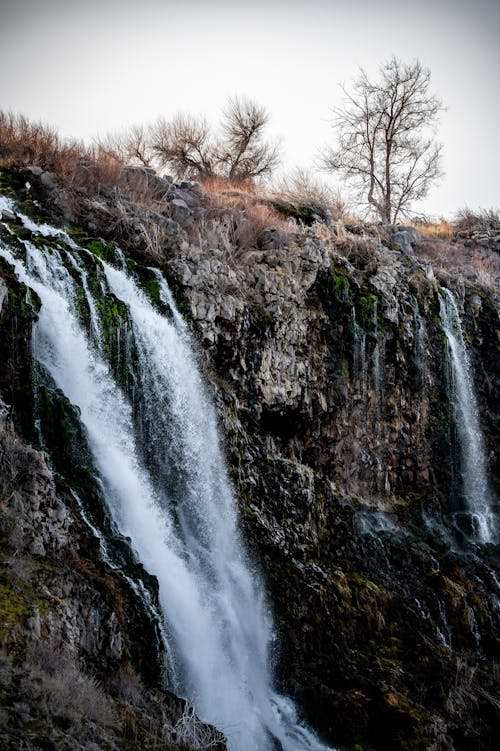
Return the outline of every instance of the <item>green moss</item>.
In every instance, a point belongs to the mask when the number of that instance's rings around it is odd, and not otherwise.
[[[450,411],[450,404],[446,393],[441,393],[433,390],[430,396],[430,416],[429,420],[432,427],[446,430],[449,428],[451,416]]]
[[[192,320],[190,312],[190,307],[186,296],[184,287],[175,276],[168,276],[167,280],[170,291],[173,297],[178,310],[183,316],[185,320],[192,324]]]
[[[171,316],[171,309],[163,302],[160,292],[160,285],[153,269],[141,267],[136,264],[134,271],[134,278],[136,282],[141,288],[155,309],[157,309],[162,315]]]
[[[3,643],[7,634],[13,629],[16,624],[24,623],[25,618],[28,616],[30,604],[24,594],[16,592],[11,582],[0,581],[0,643]]]
[[[89,235],[87,231],[78,225],[70,225],[66,230],[69,235],[79,247],[86,249],[103,260],[111,263],[116,260],[116,248],[115,243],[107,242],[103,239]]]
[[[63,243],[61,236],[53,235],[39,235],[33,234],[30,239],[30,243],[36,247],[42,250],[49,249],[59,249],[62,247]]]
[[[317,283],[315,289],[316,294],[323,306],[329,308],[350,307],[352,303],[353,293],[351,287],[350,281],[346,273],[333,267],[330,270],[319,274]]]
[[[37,607],[41,614],[48,612],[48,604],[38,593],[35,589],[28,584],[17,580],[13,581],[8,578],[7,569],[0,573],[0,646],[10,639],[9,638],[16,626],[20,625],[24,631],[26,618],[29,616],[31,608]]]
[[[19,177],[12,172],[7,170],[0,170],[0,194],[10,197],[15,198],[16,194],[16,190],[18,190],[20,186],[20,182]]]
[[[158,308],[161,304],[160,295],[160,286],[156,278],[152,278],[144,281],[143,283],[143,287],[146,291],[149,298],[153,305]]]
[[[331,276],[331,290],[336,300],[344,302],[351,302],[352,296],[350,281],[346,274],[332,271]]]
[[[300,203],[298,204],[283,200],[278,200],[270,202],[271,207],[278,213],[288,218],[295,219],[296,221],[308,226],[312,225],[315,220],[315,216],[320,210],[309,204]]]
[[[373,294],[366,294],[368,295],[363,295],[358,298],[355,305],[357,321],[364,329],[368,331],[373,329],[381,323],[378,311],[379,309],[377,296]]]
[[[252,308],[252,315],[255,323],[263,329],[269,328],[274,322],[274,317],[264,306],[258,305]]]

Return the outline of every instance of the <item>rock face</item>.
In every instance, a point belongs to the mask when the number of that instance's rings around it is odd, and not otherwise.
[[[311,230],[302,230],[282,248],[278,240],[248,251],[196,250],[174,220],[150,215],[149,220],[164,233],[162,262],[182,311],[189,320],[224,429],[226,453],[240,504],[245,534],[264,573],[281,643],[278,659],[281,687],[296,697],[310,722],[333,744],[379,751],[492,751],[500,732],[498,689],[499,627],[498,544],[479,545],[455,521],[462,508],[455,430],[446,375],[445,342],[439,315],[440,284],[452,290],[459,307],[473,368],[490,479],[499,494],[498,392],[500,381],[498,294],[456,274],[436,278],[431,267],[418,261],[418,237],[410,227],[386,232],[385,239],[357,227],[325,243]],[[137,594],[129,580],[142,581],[154,605],[155,587],[110,523],[91,474],[77,411],[49,383],[33,397],[30,336],[39,305],[3,263],[0,267],[0,494],[2,514],[0,657],[0,740],[11,748],[176,748],[195,727],[196,747],[223,748],[220,734],[198,722],[184,702],[160,691],[162,656],[154,613]],[[143,171],[139,174],[191,219],[198,207],[197,186],[178,186]],[[140,229],[133,217],[122,218],[132,252]],[[37,445],[36,418],[43,418],[46,456],[26,444]],[[107,336],[112,351],[121,315],[110,312]],[[53,705],[77,693],[82,700],[58,714]],[[88,247],[105,254],[107,244],[86,236]],[[16,215],[2,217],[14,229]],[[105,554],[112,547],[114,567]]]
[[[85,469],[84,441],[74,409],[58,394],[47,389],[39,394],[36,410],[44,410],[48,425],[54,427],[46,436],[52,450],[50,467],[43,452],[28,446],[13,427],[10,408],[0,399],[0,669],[0,747],[13,750],[30,749],[86,749],[201,748],[205,743],[221,751],[226,747],[221,733],[198,720],[190,705],[161,689],[165,656],[154,606],[154,583],[149,581],[123,539],[118,539],[109,527],[107,539],[97,533],[95,522],[106,532],[106,513]],[[31,329],[39,304],[15,278],[8,264],[0,266],[0,395],[14,405],[16,425],[25,435],[35,435],[31,351]],[[152,592],[150,604],[131,583],[142,579]],[[113,548],[113,565],[107,550]]]
[[[451,523],[458,506],[454,429],[446,386],[443,337],[439,314],[439,284],[446,282],[458,299],[471,351],[492,480],[498,484],[498,388],[500,381],[498,346],[498,297],[458,278],[436,279],[431,268],[412,257],[417,238],[406,233],[402,248],[396,235],[385,245],[376,237],[346,239],[329,248],[307,232],[285,248],[253,252],[228,259],[217,249],[201,257],[194,250],[170,261],[170,269],[201,342],[207,375],[212,380],[226,436],[226,448],[242,510],[246,533],[265,572],[283,643],[282,680],[298,697],[312,722],[334,742],[384,749],[490,749],[498,732],[497,682],[491,667],[498,658],[498,589],[494,572],[498,562],[498,547],[469,544]]]

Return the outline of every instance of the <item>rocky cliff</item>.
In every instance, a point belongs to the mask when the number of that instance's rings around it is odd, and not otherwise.
[[[34,366],[31,343],[33,323],[37,320],[39,301],[14,275],[12,267],[1,258],[0,263],[0,748],[13,750],[179,749],[226,748],[222,733],[199,721],[189,703],[164,689],[165,655],[157,602],[157,585],[136,560],[128,544],[113,524],[92,471],[90,455],[77,410],[55,388],[46,385]],[[18,216],[2,207],[0,237],[18,245],[21,237],[36,239],[36,233],[25,228]]]
[[[446,372],[445,342],[440,314],[440,286],[451,289],[458,303],[472,361],[490,479],[499,491],[498,414],[500,375],[498,292],[461,273],[437,272],[419,257],[419,237],[411,230],[356,228],[324,231],[300,229],[282,241],[270,227],[257,248],[230,249],[190,243],[184,231],[169,219],[168,238],[155,254],[199,343],[199,358],[210,383],[224,432],[227,457],[240,504],[245,534],[263,571],[279,630],[281,649],[276,659],[283,688],[298,700],[310,722],[332,743],[359,749],[460,751],[493,749],[500,730],[498,688],[499,630],[498,545],[475,542],[460,499],[458,451]],[[154,614],[155,585],[134,561],[110,524],[89,474],[76,412],[49,389],[38,394],[36,407],[44,412],[46,458],[25,443],[39,444],[34,417],[30,336],[38,305],[4,264],[1,269],[1,345],[0,396],[12,407],[17,436],[2,406],[2,551],[3,681],[2,707],[11,748],[75,748],[75,738],[82,748],[150,746],[152,732],[160,743],[179,744],[172,727],[186,725],[186,707],[175,698],[159,693],[161,656]],[[79,705],[61,721],[50,704],[34,710],[33,684],[50,695],[57,671],[66,676],[65,694],[84,684],[105,716]],[[112,235],[104,217],[96,215],[80,238],[96,243],[98,233]],[[121,563],[113,568],[91,529],[96,524]],[[131,219],[122,230],[137,261],[143,260]],[[17,219],[4,213],[4,233],[23,235]],[[149,594],[150,610],[129,582],[138,580]],[[159,709],[166,714],[163,737],[151,718]],[[82,717],[90,712],[93,731],[82,735]]]
[[[385,749],[493,749],[498,731],[498,626],[497,545],[478,549],[454,523],[459,517],[455,439],[445,373],[445,344],[439,312],[440,285],[447,285],[458,298],[473,361],[491,477],[498,483],[498,388],[500,381],[498,338],[498,297],[460,274],[435,276],[432,268],[402,244],[376,233],[339,237],[328,245],[306,231],[286,246],[254,251],[231,258],[216,250],[205,254],[190,251],[168,263],[201,341],[201,355],[216,391],[233,475],[241,502],[246,532],[265,571],[283,640],[281,663],[284,684],[293,688],[314,723],[336,742]]]

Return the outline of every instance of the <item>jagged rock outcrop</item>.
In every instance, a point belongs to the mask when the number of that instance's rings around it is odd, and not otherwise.
[[[491,475],[498,487],[498,393],[500,369],[498,354],[498,295],[459,277],[436,279],[430,265],[419,262],[410,248],[396,245],[397,235],[381,241],[376,235],[340,239],[328,248],[311,233],[302,233],[286,247],[228,257],[216,249],[201,256],[193,249],[168,263],[200,340],[207,373],[215,386],[227,441],[227,450],[242,508],[246,533],[263,565],[284,642],[282,658],[283,682],[296,691],[314,724],[336,742],[385,749],[492,749],[498,728],[497,680],[490,667],[498,659],[497,546],[481,551],[463,542],[451,523],[455,509],[451,413],[445,383],[443,336],[439,314],[439,284],[453,288],[461,307],[472,350]]]
[[[89,470],[84,438],[74,408],[57,392],[46,388],[38,393],[35,409],[31,352],[31,334],[39,303],[15,277],[7,263],[0,266],[0,395],[16,408],[14,415],[0,398],[0,701],[0,747],[13,751],[51,749],[131,749],[226,748],[222,734],[199,720],[187,702],[162,689],[165,655],[154,605],[155,585],[138,564],[124,539],[111,528]],[[35,410],[44,411],[52,454],[50,467],[43,452],[28,445],[14,428],[12,416],[20,432],[36,441]],[[142,581],[151,598],[143,597],[134,582]]]
[[[163,263],[173,290],[199,344],[199,356],[210,380],[225,435],[226,451],[241,507],[245,534],[265,574],[282,644],[279,661],[282,686],[297,697],[311,723],[335,744],[384,751],[490,751],[500,730],[497,667],[499,656],[498,545],[475,545],[453,521],[459,502],[456,487],[453,427],[445,377],[443,332],[439,315],[439,285],[452,289],[459,304],[473,362],[491,481],[499,485],[498,416],[500,369],[498,342],[498,293],[456,273],[436,277],[429,264],[418,261],[418,237],[412,232],[356,228],[320,239],[314,231],[300,230],[283,246],[275,239],[259,249],[233,251],[194,248],[178,225],[169,218],[156,261]],[[154,685],[158,678],[147,671],[157,664],[155,627],[124,577],[107,564],[70,488],[83,496],[109,543],[114,542],[122,570],[144,576],[105,515],[90,479],[76,411],[49,386],[38,394],[56,483],[42,455],[18,440],[4,417],[1,436],[5,446],[13,443],[20,470],[4,448],[2,579],[15,606],[7,631],[6,656],[0,667],[4,681],[3,708],[13,749],[40,738],[61,744],[52,710],[45,710],[43,732],[29,736],[14,728],[35,718],[29,697],[25,716],[5,710],[37,681],[45,643],[66,667],[70,687],[86,681],[90,673],[103,681],[111,715],[94,715],[91,735],[78,739],[84,749],[107,742],[121,748],[132,724],[138,746],[150,743],[144,729],[153,713],[173,710],[167,727],[185,720],[185,711],[174,699],[135,688],[138,674]],[[0,290],[0,396],[14,408],[15,427],[34,443],[30,330],[37,313],[37,299],[29,299],[8,268],[2,267]],[[140,230],[133,216],[125,216],[121,232],[130,233],[129,251],[135,251]],[[107,218],[95,210],[88,232],[97,234]],[[107,246],[92,235],[84,241],[106,253]],[[44,667],[43,684],[49,686],[54,670]],[[120,317],[110,317],[110,343]],[[63,743],[78,737],[74,727]],[[150,215],[156,225],[167,220]]]

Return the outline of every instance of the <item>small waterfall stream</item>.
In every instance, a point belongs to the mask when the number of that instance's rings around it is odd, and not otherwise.
[[[54,229],[51,233],[61,238],[59,245],[42,250],[24,240],[25,253],[14,252],[0,240],[0,253],[15,269],[18,278],[39,295],[42,305],[34,333],[34,355],[69,400],[79,408],[98,474],[104,486],[109,509],[122,535],[129,537],[140,562],[158,579],[161,604],[167,629],[172,688],[192,701],[199,716],[223,730],[233,751],[319,751],[327,749],[299,719],[293,702],[273,688],[272,653],[275,639],[272,620],[260,578],[246,552],[240,536],[235,501],[220,447],[215,414],[202,381],[186,328],[162,276],[155,270],[161,299],[172,315],[161,315],[131,276],[85,251]],[[127,312],[127,328],[122,332],[124,357],[132,349],[136,355],[126,365],[133,370],[133,400],[119,384],[106,358],[104,316],[97,296],[119,301]],[[86,308],[87,326],[82,323],[82,307]],[[31,229],[42,234],[37,225],[30,221]],[[95,290],[88,276],[91,265]]]
[[[475,392],[471,372],[471,368],[457,305],[451,291],[442,287],[440,297],[440,315],[442,327],[447,341],[449,398],[453,413],[453,421],[457,432],[460,456],[460,473],[465,515],[468,519],[472,534],[480,543],[492,542],[495,538],[495,522],[492,507],[492,492],[489,486],[486,467],[486,460]]]

